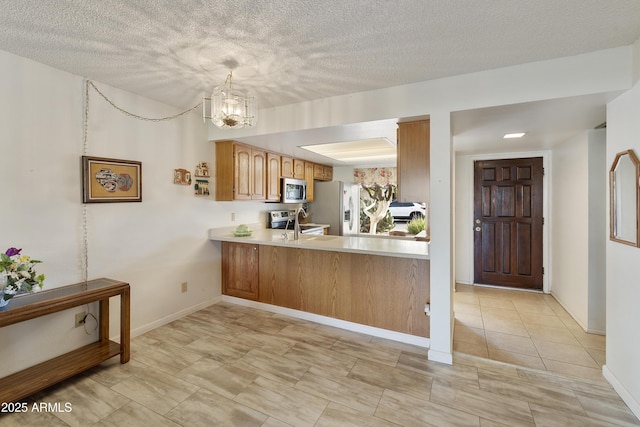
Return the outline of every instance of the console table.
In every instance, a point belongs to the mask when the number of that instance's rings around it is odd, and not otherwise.
[[[128,363],[130,356],[130,288],[128,283],[103,278],[20,296],[13,298],[8,306],[0,311],[0,327],[6,326],[98,301],[99,305],[99,339],[95,342],[0,379],[0,402],[13,402],[24,398],[97,365],[116,355],[120,355],[120,363]],[[120,343],[109,340],[109,297],[120,296]]]

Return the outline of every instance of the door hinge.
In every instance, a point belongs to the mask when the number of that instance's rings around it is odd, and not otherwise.
[[[545,219],[543,216],[542,221],[542,225],[545,225]]]
[[[544,267],[542,267],[542,274],[544,275],[545,274],[544,271]]]
[[[542,171],[542,175],[545,175],[545,169],[543,166]]]

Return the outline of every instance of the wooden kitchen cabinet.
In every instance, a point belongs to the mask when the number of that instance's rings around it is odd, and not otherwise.
[[[252,147],[228,140],[228,141],[216,141],[216,201],[245,200],[266,200],[267,182],[267,163],[266,152]]]
[[[267,152],[267,186],[266,201],[279,201],[281,193],[281,155]]]
[[[305,179],[305,162],[302,160],[297,159],[293,159],[293,178],[302,180]]]
[[[304,178],[307,184],[307,201],[311,203],[314,199],[314,163],[310,162],[304,162]]]
[[[258,300],[259,290],[258,286],[259,280],[259,254],[258,245],[244,243],[222,242],[222,294],[252,300]]]
[[[293,158],[284,156],[281,156],[281,176],[284,178],[293,178],[294,176],[294,169]]]
[[[329,181],[333,180],[333,167],[325,165],[318,164],[314,164],[314,179],[322,181]]]
[[[430,170],[430,120],[425,120],[412,122],[398,123],[397,138],[397,199],[401,202],[429,202]]]

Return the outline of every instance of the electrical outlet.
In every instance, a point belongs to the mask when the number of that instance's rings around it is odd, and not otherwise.
[[[235,221],[236,217],[236,214],[235,213],[231,213],[231,220],[232,222]]]
[[[81,327],[84,325],[86,316],[86,312],[82,311],[84,312],[77,313],[75,316],[75,326],[76,328]]]
[[[188,283],[186,282],[182,282],[181,287],[181,292],[183,293],[187,292],[188,288]]]

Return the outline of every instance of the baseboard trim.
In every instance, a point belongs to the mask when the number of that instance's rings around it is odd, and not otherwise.
[[[429,361],[433,361],[451,365],[453,364],[453,354],[434,350],[429,348],[427,356]]]
[[[131,330],[131,338],[138,336],[176,320],[220,302],[223,299],[219,296],[212,299],[205,301],[194,306],[192,306],[150,323]],[[112,338],[112,340],[119,341],[119,335]]]
[[[279,314],[310,321],[351,331],[413,345],[425,348],[429,348],[430,340],[426,338],[370,326],[360,324],[302,311],[249,300],[223,295],[222,301],[234,304]]]
[[[605,364],[602,369],[603,375],[622,399],[624,402],[634,414],[638,418],[640,419],[640,403],[634,399],[634,398],[627,390],[612,372],[608,368]]]

